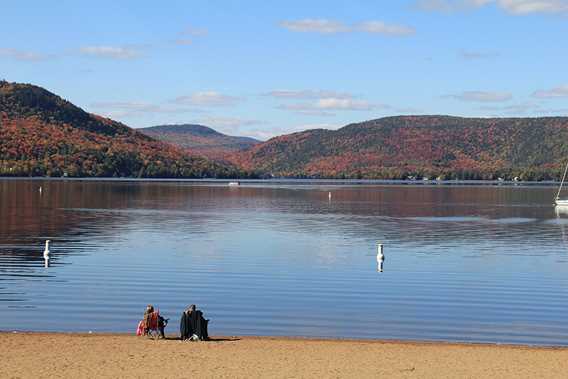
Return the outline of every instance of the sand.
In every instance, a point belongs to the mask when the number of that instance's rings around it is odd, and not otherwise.
[[[0,333],[0,377],[5,378],[41,378],[48,377],[93,378],[109,377],[116,378],[187,378],[191,377],[240,378],[263,377],[292,378],[497,378],[568,378],[568,348],[539,348],[510,346],[367,341],[323,340],[243,337],[219,338],[209,342],[183,342],[173,339],[156,341],[141,337],[122,335],[95,335],[44,333]]]

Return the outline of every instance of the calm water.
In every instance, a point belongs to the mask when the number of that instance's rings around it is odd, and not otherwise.
[[[180,313],[187,304],[196,303],[211,320],[210,333],[226,335],[286,335],[359,338],[412,339],[568,345],[568,214],[558,214],[551,205],[554,187],[349,186],[279,186],[246,185],[236,188],[179,183],[57,182],[0,180],[0,330],[101,331],[133,332],[146,304],[153,302],[172,323],[165,331],[176,332]],[[375,242],[384,242],[386,259],[383,272],[377,272]],[[45,269],[42,255],[44,239],[52,239],[51,267]]]

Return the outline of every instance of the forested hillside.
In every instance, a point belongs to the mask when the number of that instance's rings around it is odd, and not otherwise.
[[[118,122],[88,113],[48,91],[37,86],[0,81],[0,176],[55,176],[86,177],[232,177],[244,175],[240,171],[232,167],[213,162],[201,157],[190,156],[182,150],[162,142],[157,141]]]
[[[231,155],[228,159],[243,168],[260,170],[271,176],[333,178],[405,178],[412,176],[417,178],[474,179],[518,178],[526,180],[534,180],[558,178],[562,168],[568,159],[568,118],[557,117],[545,118],[464,118],[444,116],[402,116],[385,118],[349,125],[335,131],[318,129],[281,136],[255,146],[247,151]]]
[[[44,89],[37,86],[0,81],[0,175],[9,176],[133,177],[170,177],[174,178],[229,177],[248,177],[254,172],[266,177],[332,178],[414,178],[475,179],[517,178],[525,180],[558,179],[568,156],[568,118],[559,117],[539,118],[464,118],[444,116],[408,116],[390,117],[348,125],[338,130],[312,130],[276,137],[263,143],[248,138],[227,136],[201,125],[168,125],[145,129],[146,133],[177,143],[178,147],[159,141],[115,121],[88,113]],[[207,155],[218,161],[211,160],[202,156]]]
[[[184,149],[190,153],[205,156],[212,159],[222,159],[228,154],[247,149],[261,142],[260,141],[247,137],[230,136],[221,133],[211,128],[202,125],[190,124],[182,124],[180,125],[163,125],[138,129],[137,130],[153,138],[175,145]]]

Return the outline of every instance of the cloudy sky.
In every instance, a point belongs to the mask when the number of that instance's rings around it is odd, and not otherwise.
[[[355,0],[249,1],[245,0],[171,1],[9,1],[2,0],[0,30],[0,79],[40,85],[91,112],[111,117],[135,128],[167,123],[200,123],[230,134],[266,139],[275,135],[312,128],[337,128],[349,123],[398,114],[448,114],[462,116],[537,116],[568,115],[568,0]]]

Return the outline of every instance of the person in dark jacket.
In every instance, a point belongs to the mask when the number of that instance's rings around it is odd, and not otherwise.
[[[193,304],[185,310],[182,314],[180,324],[180,330],[181,340],[208,340],[208,324],[209,320],[207,320],[203,317],[203,313],[199,310],[197,310],[195,305]]]

